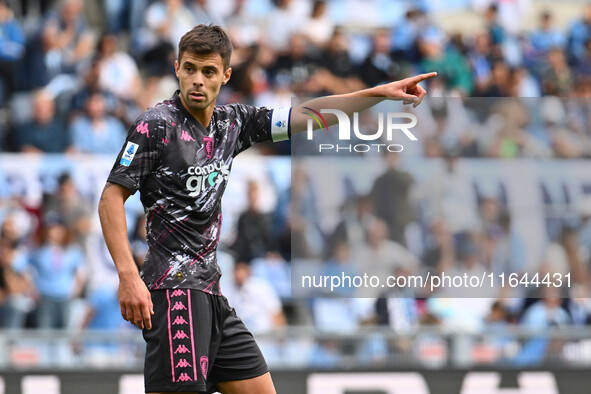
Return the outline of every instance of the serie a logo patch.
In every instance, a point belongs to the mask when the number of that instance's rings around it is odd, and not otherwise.
[[[125,150],[120,161],[120,165],[126,166],[130,165],[138,149],[139,145],[131,142],[128,142],[126,146]]]

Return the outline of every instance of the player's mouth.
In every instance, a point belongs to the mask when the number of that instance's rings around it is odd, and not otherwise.
[[[189,94],[189,96],[191,99],[200,101],[205,99],[205,95],[202,93],[197,92],[193,92]]]

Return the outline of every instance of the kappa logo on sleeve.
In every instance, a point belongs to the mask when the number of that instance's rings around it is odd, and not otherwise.
[[[122,157],[120,161],[120,165],[126,166],[130,165],[138,149],[139,145],[131,142],[128,142]]]
[[[140,134],[144,135],[148,138],[150,138],[149,132],[149,128],[147,123],[143,121],[136,127],[136,132],[140,133]]]

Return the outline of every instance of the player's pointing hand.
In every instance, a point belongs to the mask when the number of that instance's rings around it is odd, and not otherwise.
[[[413,104],[413,107],[418,106],[422,101],[424,97],[427,93],[425,89],[419,85],[419,83],[426,80],[437,76],[437,72],[431,72],[392,82],[381,87],[384,89],[383,96],[385,97],[404,100],[404,104]]]

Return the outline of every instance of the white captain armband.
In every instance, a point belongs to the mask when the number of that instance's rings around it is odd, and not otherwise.
[[[273,142],[278,142],[290,139],[290,125],[289,123],[290,119],[291,107],[286,108],[277,108],[273,109],[271,115],[270,124],[271,138]]]

